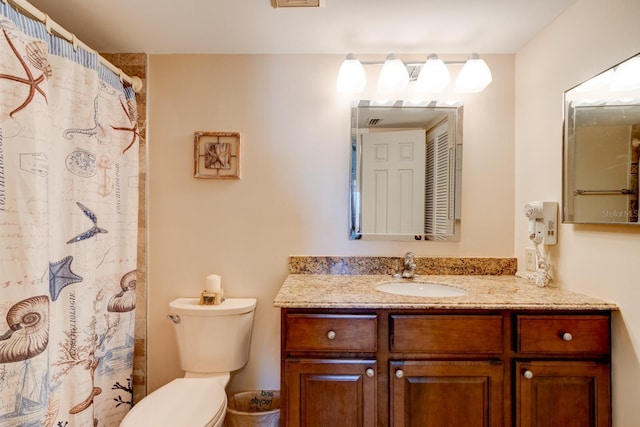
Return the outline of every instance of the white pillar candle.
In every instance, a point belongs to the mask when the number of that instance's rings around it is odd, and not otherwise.
[[[219,275],[213,274],[206,277],[206,283],[205,290],[209,292],[219,292],[221,288],[221,278]]]

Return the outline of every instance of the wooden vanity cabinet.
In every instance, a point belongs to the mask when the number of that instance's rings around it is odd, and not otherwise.
[[[411,426],[430,427],[462,426],[469,427],[497,427],[503,425],[503,368],[502,363],[489,361],[430,361],[407,360],[390,362],[390,375],[393,377],[390,382],[390,426],[397,427]]]
[[[500,314],[435,314],[391,313],[389,317],[390,377],[389,388],[390,398],[389,425],[395,427],[414,426],[429,427],[460,426],[497,427],[502,425],[503,401],[503,365],[501,358],[504,348],[504,317]]]
[[[553,314],[516,315],[514,321],[516,328],[516,353],[514,363],[515,403],[515,426],[520,427],[549,426],[574,427],[607,427],[611,425],[610,355],[610,316],[606,314],[582,315],[558,315]]]
[[[330,427],[348,426],[359,427],[375,427],[377,423],[377,313],[344,314],[332,312],[291,312],[283,309],[282,320],[282,365],[281,426]]]
[[[606,427],[611,425],[610,368],[610,313],[606,311],[583,312],[561,311],[523,311],[384,309],[373,310],[299,309],[282,308],[282,364],[281,425],[289,427],[332,426],[500,427],[517,426]]]

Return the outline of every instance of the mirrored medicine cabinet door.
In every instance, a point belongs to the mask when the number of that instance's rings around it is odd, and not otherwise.
[[[350,229],[350,239],[404,241],[411,240],[442,241],[459,240],[461,223],[460,212],[462,160],[462,103],[448,104],[434,101],[427,105],[417,105],[399,101],[389,105],[377,104],[372,101],[360,101],[351,109],[351,120]]]
[[[565,92],[564,97],[565,108],[563,149],[563,223],[604,224],[638,224],[638,160],[640,149],[640,56],[634,56]]]

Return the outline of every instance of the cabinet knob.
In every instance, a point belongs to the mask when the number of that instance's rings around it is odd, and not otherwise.
[[[336,332],[332,330],[329,330],[327,334],[327,338],[330,340],[332,340],[336,338]]]
[[[403,378],[404,374],[403,370],[399,369],[395,371],[395,374],[396,378]]]
[[[527,379],[532,379],[534,375],[532,371],[528,370],[526,370],[523,375]]]
[[[375,373],[373,369],[371,368],[367,368],[369,369],[366,369],[365,373],[367,377],[374,377]]]
[[[572,341],[573,337],[571,333],[567,332],[566,332],[562,334],[562,339],[567,342]]]

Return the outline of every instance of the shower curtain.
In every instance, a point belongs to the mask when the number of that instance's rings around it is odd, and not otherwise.
[[[21,14],[3,0],[0,9],[0,427],[11,426],[117,426],[131,406],[136,267],[138,178],[138,145],[137,116],[134,91],[100,62],[98,56],[52,34],[45,25]]]

